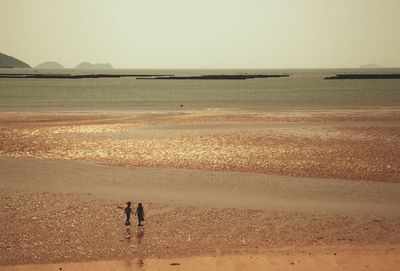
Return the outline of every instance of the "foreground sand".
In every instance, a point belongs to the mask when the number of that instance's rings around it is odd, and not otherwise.
[[[280,250],[273,250],[250,254],[220,255],[178,258],[158,259],[153,258],[142,260],[143,259],[118,261],[104,261],[77,263],[65,263],[38,265],[0,266],[0,270],[18,271],[77,270],[97,271],[108,270],[117,270],[121,271],[130,270],[207,270],[211,271],[224,270],[247,270],[251,271],[268,270],[276,271],[281,270],[302,270],[306,271],[327,270],[342,270],[346,271],[363,270],[371,270],[390,271],[397,270],[400,263],[400,247],[390,249],[365,247],[348,247],[338,247],[332,248],[320,247],[292,252],[288,252]]]
[[[3,114],[0,118],[0,219],[0,270],[57,270],[61,267],[65,270],[122,270],[129,268],[151,270],[226,270],[287,270],[313,270],[324,265],[324,270],[397,270],[400,239],[400,178],[400,153],[398,148],[400,115],[399,110],[381,110],[357,111],[240,113],[128,114],[99,115],[87,114]],[[127,200],[144,201],[146,213],[146,227],[142,229],[124,227],[122,208]]]
[[[13,264],[86,261],[101,260],[189,257],[203,255],[234,255],[238,253],[257,254],[267,250],[280,248],[289,253],[326,246],[340,254],[342,247],[380,247],[388,251],[396,248],[400,242],[400,218],[397,213],[400,202],[400,183],[390,183],[341,180],[285,179],[278,177],[244,173],[162,169],[141,169],[119,168],[78,161],[47,161],[7,158],[1,158],[0,163],[1,182],[0,189],[1,204],[0,245],[1,264]],[[127,228],[123,225],[124,217],[121,209],[127,200],[144,201],[146,213],[146,225],[143,230],[135,227]]]

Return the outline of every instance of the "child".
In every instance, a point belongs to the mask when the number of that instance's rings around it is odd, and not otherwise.
[[[131,212],[133,215],[133,212],[131,208],[131,202],[127,202],[127,206],[124,210],[126,215],[126,220],[125,225],[128,226],[130,225],[130,218]]]
[[[138,218],[138,222],[139,220],[138,226],[140,227],[144,225],[140,223],[144,221],[144,211],[142,203],[139,203],[137,209],[135,213],[135,217],[137,214]]]

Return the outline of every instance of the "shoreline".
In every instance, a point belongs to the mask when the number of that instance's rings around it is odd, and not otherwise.
[[[10,115],[15,114],[23,114],[46,115],[50,114],[55,115],[77,115],[81,114],[88,115],[96,115],[100,113],[104,115],[126,115],[155,114],[208,114],[212,113],[239,114],[255,114],[259,113],[263,114],[274,113],[294,113],[299,112],[308,113],[326,113],[334,112],[349,113],[388,112],[400,112],[400,106],[368,106],[364,107],[360,106],[348,107],[323,106],[325,107],[313,106],[296,107],[288,106],[284,107],[280,106],[264,108],[260,107],[253,108],[213,107],[189,108],[181,107],[177,104],[176,108],[167,107],[163,108],[155,108],[150,106],[132,109],[113,109],[105,107],[106,108],[90,108],[78,107],[64,108],[60,111],[60,107],[55,108],[41,107],[29,107],[16,109],[15,107],[4,107],[0,109],[0,114]]]

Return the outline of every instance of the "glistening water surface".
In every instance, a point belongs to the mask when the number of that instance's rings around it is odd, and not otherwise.
[[[291,77],[242,80],[138,80],[132,77],[122,78],[76,79],[30,79],[0,78],[0,111],[29,110],[130,110],[152,109],[156,110],[195,109],[238,109],[263,110],[283,108],[288,109],[360,108],[395,107],[400,106],[400,80],[324,80],[323,78],[337,73],[378,72],[400,73],[400,69],[374,70],[346,69],[348,70],[129,70],[85,71],[67,70],[39,71],[43,73],[85,73],[164,74],[187,75],[255,73],[267,74],[288,73]],[[3,69],[1,73],[38,72],[34,70],[15,70]]]

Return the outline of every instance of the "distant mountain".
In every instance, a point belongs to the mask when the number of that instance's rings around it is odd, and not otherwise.
[[[13,57],[0,53],[0,68],[31,68],[29,65]]]
[[[56,62],[48,61],[50,62],[45,62],[40,64],[35,67],[37,69],[63,69],[64,67],[60,64]]]
[[[81,63],[74,68],[77,69],[84,69],[88,70],[93,69],[113,69],[113,67],[112,65],[108,63],[92,64],[88,62],[83,62]]]

